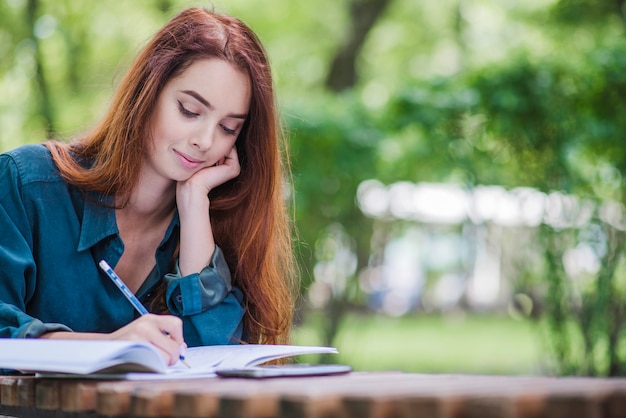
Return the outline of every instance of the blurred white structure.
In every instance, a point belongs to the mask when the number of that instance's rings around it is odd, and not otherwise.
[[[547,194],[531,188],[518,188],[507,190],[500,186],[478,186],[471,190],[466,190],[459,186],[451,184],[399,182],[386,186],[377,180],[367,180],[360,184],[357,194],[358,204],[365,215],[375,218],[386,218],[412,220],[423,223],[445,224],[450,225],[470,221],[475,224],[492,223],[504,226],[537,226],[542,223],[561,228],[585,225],[590,219],[594,209],[592,203],[557,192]],[[616,217],[624,222],[622,208],[615,208],[613,203],[613,212],[618,212]]]
[[[357,195],[358,204],[365,215],[389,223],[396,221],[415,222],[414,226],[407,228],[401,236],[392,238],[385,247],[381,266],[374,266],[360,276],[361,289],[371,294],[371,307],[393,315],[401,315],[417,307],[442,310],[454,308],[463,297],[467,307],[475,309],[488,309],[507,304],[511,298],[507,282],[502,278],[501,247],[497,237],[490,237],[491,227],[510,228],[535,228],[543,223],[557,229],[585,226],[589,224],[596,210],[602,220],[620,229],[626,229],[625,210],[619,203],[611,202],[598,209],[592,202],[558,192],[547,194],[531,188],[517,188],[509,190],[499,186],[479,186],[470,190],[451,184],[418,183],[402,182],[386,185],[376,180],[367,180],[360,185]],[[565,269],[572,278],[598,270],[599,251],[583,243],[567,253],[563,260]],[[426,277],[434,271],[437,277]],[[428,279],[435,282],[427,286]],[[464,272],[463,266],[471,266]]]

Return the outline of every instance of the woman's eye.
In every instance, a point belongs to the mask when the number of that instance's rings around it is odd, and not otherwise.
[[[229,135],[236,135],[236,130],[232,129],[229,128],[224,125],[221,125],[221,127],[224,131],[225,132]]]
[[[192,112],[186,109],[180,101],[178,101],[178,107],[181,114],[187,117],[191,117],[190,118],[199,116],[199,114]]]

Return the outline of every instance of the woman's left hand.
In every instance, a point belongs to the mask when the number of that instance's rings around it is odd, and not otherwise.
[[[179,263],[181,274],[186,275],[197,272],[209,264],[212,255],[215,250],[215,244],[209,214],[210,202],[207,195],[214,188],[238,176],[241,169],[236,149],[234,146],[228,154],[224,157],[214,166],[203,168],[191,176],[188,180],[177,183],[176,196],[178,210],[180,218],[180,250]]]
[[[185,202],[187,193],[197,193],[205,197],[213,189],[230,180],[236,178],[239,174],[241,169],[236,148],[234,145],[228,154],[218,161],[216,165],[204,168],[195,173],[188,180],[177,183],[177,203],[179,207]]]

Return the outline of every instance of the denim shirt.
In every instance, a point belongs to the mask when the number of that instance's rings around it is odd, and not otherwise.
[[[129,323],[138,316],[133,307],[111,280],[98,267],[98,262],[104,258],[114,268],[125,249],[117,227],[114,209],[101,204],[109,202],[109,197],[81,191],[69,185],[61,178],[48,150],[42,144],[24,146],[0,155],[0,338],[34,338],[51,331],[65,331],[110,333]],[[144,304],[148,300],[155,285],[163,280],[167,283],[166,301],[171,312],[182,319],[185,340],[189,346],[239,343],[243,337],[243,297],[241,291],[231,286],[230,273],[220,249],[216,249],[210,264],[200,272],[183,277],[178,270],[168,271],[179,237],[179,218],[176,212],[155,254],[156,265],[136,294]]]

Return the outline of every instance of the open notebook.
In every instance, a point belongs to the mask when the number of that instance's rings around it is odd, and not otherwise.
[[[180,362],[169,367],[159,352],[151,344],[131,341],[54,340],[26,339],[0,339],[0,369],[14,370],[45,375],[96,377],[151,378],[178,378],[214,375],[218,369],[232,369],[252,367],[276,359],[307,354],[337,353],[336,348],[320,346],[271,345],[255,345],[251,344],[206,346],[189,348],[185,354],[186,361],[192,367],[187,367]]]

